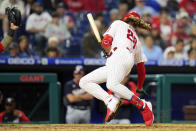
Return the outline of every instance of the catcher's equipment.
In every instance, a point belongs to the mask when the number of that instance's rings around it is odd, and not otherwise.
[[[9,22],[15,24],[13,25],[20,26],[21,24],[21,14],[20,9],[19,11],[16,7],[10,8],[8,6],[5,10],[5,12],[8,18]]]

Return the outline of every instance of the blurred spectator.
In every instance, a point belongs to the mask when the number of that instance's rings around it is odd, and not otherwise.
[[[62,1],[66,4],[64,5],[67,5],[70,12],[79,12],[83,10],[84,10],[84,1],[82,0],[64,0]]]
[[[32,57],[33,55],[29,48],[29,42],[28,37],[24,36],[20,36],[18,39],[19,54],[19,57]]]
[[[68,15],[66,15],[67,10],[66,9],[64,5],[65,4],[61,2],[61,4],[60,2],[57,6],[56,12],[58,13],[60,20],[59,19],[60,24],[64,24],[69,30],[73,28],[74,26],[74,21],[72,17]]]
[[[61,3],[61,0],[42,0],[43,6],[45,10],[46,8],[46,10],[51,12],[56,10],[57,5],[60,1]]]
[[[116,114],[116,115],[113,120],[112,120],[107,124],[129,124],[131,123],[130,119],[131,115],[135,112],[133,111],[137,109],[131,105],[129,101],[127,100],[121,100],[123,101],[123,105],[121,105]],[[137,88],[135,83],[131,81],[129,81],[129,76],[130,75],[126,76],[122,82],[120,83],[127,86],[126,87],[130,89],[136,96],[139,96],[138,92],[137,94],[136,92],[136,88]],[[108,91],[108,94],[112,94],[112,92],[110,91]]]
[[[9,57],[18,57],[19,55],[19,51],[18,47],[16,43],[12,43],[9,48]]]
[[[79,12],[84,10],[92,12],[101,12],[105,10],[105,5],[104,0],[63,0],[64,2],[68,7],[70,12]]]
[[[39,53],[41,57],[43,54],[43,50],[45,46],[46,40],[44,36],[45,29],[47,25],[52,19],[49,13],[48,12],[44,12],[43,9],[42,5],[40,3],[36,2],[35,2],[33,6],[34,10],[34,13],[29,16],[26,23],[26,29],[28,32],[33,34],[35,41],[36,49]]]
[[[176,14],[178,13],[179,9],[178,1],[176,0],[167,0],[167,4],[164,6],[161,7],[167,7],[169,11],[170,16],[173,18],[175,18]],[[165,0],[161,0],[159,1],[163,1]]]
[[[59,53],[58,48],[54,47],[49,47],[46,49],[47,57],[49,58],[53,58],[60,57],[58,55]]]
[[[155,24],[151,26],[153,27],[152,28],[151,31],[154,42],[155,44],[156,42],[156,45],[160,46],[162,49],[163,51],[165,49],[167,45],[166,46],[166,42],[161,39],[160,32],[156,24]]]
[[[177,29],[177,24],[179,23],[184,24],[185,28],[184,26],[186,34],[189,34],[191,30],[192,22],[190,18],[189,17],[188,13],[184,11],[179,12],[176,16],[176,19],[173,23],[173,31],[175,32]]]
[[[90,27],[90,32],[87,32],[84,36],[82,40],[82,50],[85,58],[86,57],[100,57],[100,51],[101,53],[100,45],[97,41],[91,28]],[[99,31],[101,27],[101,23],[99,21],[95,21],[96,27],[97,25],[97,27]]]
[[[173,46],[169,46],[171,47],[166,48],[166,50],[165,50],[163,55],[166,60],[168,57],[168,53],[171,51],[175,51],[174,58],[175,59],[182,60],[187,59],[187,55],[185,51],[184,50],[184,41],[182,39],[178,39],[175,45]]]
[[[159,12],[161,7],[158,1],[157,3],[157,0],[145,0],[145,5],[151,7],[157,12]]]
[[[118,9],[114,9],[110,10],[109,14],[110,12],[110,23],[111,23],[116,20],[118,20],[119,14]]]
[[[196,52],[196,37],[192,39],[190,43],[186,45],[184,50],[187,52],[191,49],[195,50]]]
[[[120,19],[127,14],[128,10],[128,5],[125,3],[120,3],[118,7],[119,13],[119,19]]]
[[[3,21],[2,27],[4,35],[7,34],[9,28],[7,27],[9,27],[9,23],[7,17],[6,15],[5,17],[5,11],[6,7],[11,7],[9,8],[13,7],[17,7],[21,12],[22,17],[23,16],[25,15],[24,6],[24,2],[21,0],[3,0],[1,4],[0,5],[0,18],[4,20]]]
[[[121,3],[126,3],[128,6],[128,10],[129,10],[135,7],[135,0],[120,0]]]
[[[152,60],[160,60],[158,59],[162,58],[162,50],[159,46],[155,45],[157,43],[155,43],[153,38],[152,35],[148,35],[147,37],[146,35],[145,42],[145,43],[142,48],[144,52],[145,56],[146,54],[147,59]]]
[[[59,52],[59,54],[57,54],[57,56],[62,57],[64,56],[63,50],[60,45],[59,42],[58,38],[53,36],[54,37],[50,37],[48,40],[48,45],[47,49],[48,47],[57,48]]]
[[[9,97],[8,97],[5,102],[5,111],[1,112],[0,115],[0,120],[1,124],[3,122],[7,122],[11,123],[10,122],[14,123],[25,122],[30,122],[30,121],[26,115],[25,115],[23,111],[16,109],[16,103],[14,99],[15,98]]]
[[[162,7],[166,7],[167,3],[169,0],[156,0],[160,5]]]
[[[190,50],[189,48],[188,54],[188,58],[191,60],[196,60],[196,50],[195,50],[191,48]]]
[[[188,42],[188,38],[189,38],[185,31],[185,29],[186,25],[182,23],[177,23],[177,27],[176,32],[172,32],[172,33],[169,40],[169,45],[174,45],[178,39],[183,39],[185,44],[189,43]]]
[[[104,1],[106,0],[82,0],[84,3],[84,10],[92,12],[101,12],[105,10],[105,2]]]
[[[142,18],[144,21],[150,24],[151,24],[152,20],[151,14],[148,13],[148,12],[144,12],[146,13],[143,13]]]
[[[100,13],[96,13],[95,16],[95,20],[100,22],[101,23],[101,27],[100,27],[99,31],[102,35],[105,31],[106,33],[106,25],[104,23],[104,16],[102,12],[98,12]]]
[[[186,9],[187,12],[191,15],[195,14],[196,10],[196,1],[194,0],[181,0],[180,4],[179,2],[179,7],[182,8]]]
[[[25,4],[25,17],[27,17],[31,14],[33,13],[33,5],[35,1],[36,0],[24,0],[26,1]]]
[[[66,116],[65,118],[67,123],[70,124],[75,124],[90,123],[91,113],[91,109],[90,111],[91,105],[91,101],[92,103],[93,96],[87,93],[82,89],[79,86],[79,82],[82,77],[83,77],[85,72],[84,71],[82,66],[78,65],[79,66],[76,66],[74,71],[73,74],[74,77],[73,80],[71,80],[65,83],[64,88],[64,103],[67,108]]]
[[[53,36],[57,37],[60,42],[61,43],[62,43],[67,39],[71,37],[71,34],[70,33],[64,24],[60,24],[59,20],[59,16],[55,11],[52,16],[52,22],[47,25],[46,28],[45,32],[45,36],[48,40],[48,38]]]
[[[171,36],[172,31],[172,27],[171,20],[168,13],[169,13],[167,8],[162,8],[160,12],[160,16],[153,17],[152,20],[152,25],[154,26],[158,26],[156,27],[160,30],[161,36],[161,37],[166,43],[169,39],[170,34]]]
[[[190,35],[194,35],[192,36],[196,38],[196,25],[193,25],[191,28],[191,29]]]
[[[158,11],[157,13],[152,7],[148,6],[145,5],[145,0],[135,0],[136,4],[136,6],[128,12],[135,12],[139,13],[140,17],[141,16],[146,12],[147,12],[152,15],[158,15]]]
[[[168,51],[166,58],[166,59],[171,60],[175,58],[175,49],[174,48],[170,48]]]

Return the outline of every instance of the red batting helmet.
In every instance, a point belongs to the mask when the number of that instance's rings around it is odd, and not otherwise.
[[[136,18],[140,19],[140,15],[138,13],[134,12],[130,12],[128,13],[123,17],[120,19],[123,21],[128,18],[130,18],[130,16],[136,17]]]

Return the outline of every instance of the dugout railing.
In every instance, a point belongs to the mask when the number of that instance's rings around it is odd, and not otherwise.
[[[39,122],[36,123],[58,123],[60,122],[60,86],[58,85],[57,76],[55,73],[0,73],[0,83],[38,83],[47,83],[48,85],[48,89],[40,99],[39,99],[29,115],[27,116],[31,117],[33,114],[38,108],[42,103],[48,94],[49,96],[49,121]],[[37,122],[33,122],[35,123]]]
[[[155,118],[156,122],[167,123],[168,123],[172,122],[171,115],[172,108],[171,101],[172,101],[171,98],[172,93],[171,92],[172,84],[195,84],[196,82],[196,74],[157,74],[155,75],[146,75],[146,77],[145,81],[152,81],[156,82],[156,114]],[[136,81],[137,81],[137,75],[131,75],[131,80]],[[144,88],[146,91],[145,85]]]

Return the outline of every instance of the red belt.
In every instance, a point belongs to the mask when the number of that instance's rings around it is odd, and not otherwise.
[[[119,48],[115,47],[109,52],[109,56],[111,56],[113,53],[115,51]],[[127,46],[126,49],[130,51],[130,50]]]

